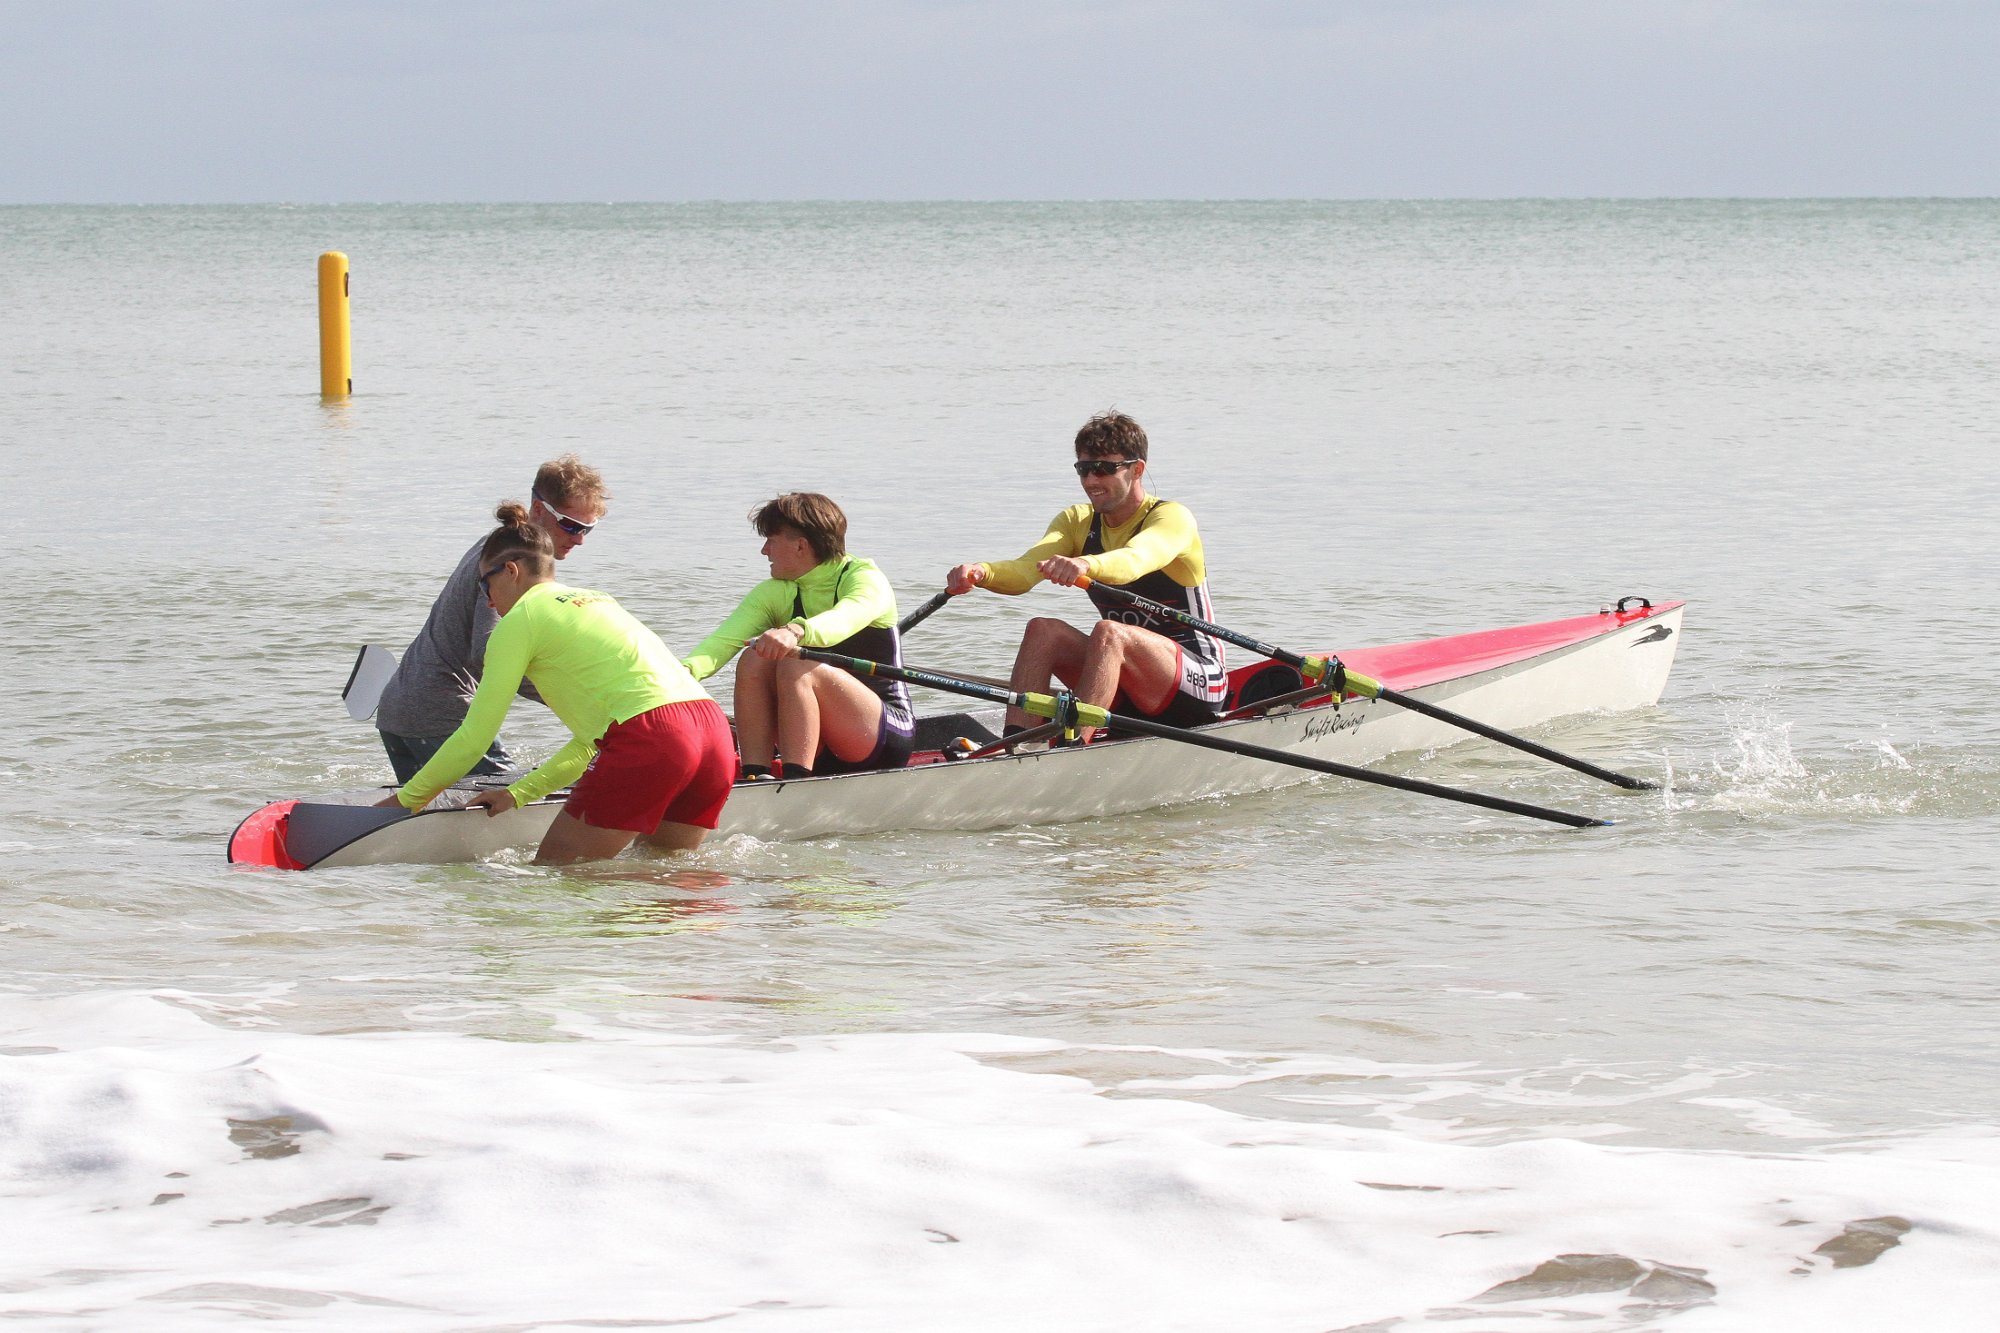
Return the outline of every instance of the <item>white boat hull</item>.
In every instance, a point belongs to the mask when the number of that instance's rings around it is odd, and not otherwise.
[[[1269,761],[1148,738],[788,782],[738,785],[727,804],[717,834],[784,840],[913,829],[958,830],[1060,822],[1120,814],[1217,796],[1269,790],[1308,781],[1313,773]],[[1673,606],[1344,654],[1343,660],[1407,694],[1514,732],[1578,713],[1619,712],[1655,705],[1665,688],[1678,646],[1682,606]],[[1351,698],[1222,723],[1206,730],[1217,736],[1355,766],[1470,740],[1461,729],[1378,700]],[[539,842],[561,805],[552,799],[493,818],[477,811],[435,810],[386,824],[300,863],[325,867],[470,861]],[[1523,650],[1524,635],[1576,626],[1581,636],[1537,652]],[[1406,685],[1390,667],[1401,663],[1413,676]]]
[[[778,840],[911,829],[970,830],[1117,815],[1206,798],[1282,788],[1315,778],[1303,769],[1152,739],[1135,740],[945,765],[931,765],[735,790],[717,832]],[[1580,713],[1625,711],[1658,703],[1671,669],[1681,616],[1678,607],[1659,620],[1677,632],[1636,653],[1630,647],[1642,630],[1590,641],[1541,659],[1410,691],[1415,696],[1503,729],[1517,730]],[[1471,740],[1463,730],[1378,700],[1350,698],[1340,703],[1223,723],[1205,730],[1216,736],[1355,766]]]

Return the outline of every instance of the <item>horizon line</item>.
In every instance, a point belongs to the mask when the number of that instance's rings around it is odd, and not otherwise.
[[[895,197],[800,196],[796,197],[712,197],[677,199],[528,199],[244,200],[46,200],[0,201],[0,208],[207,208],[230,207],[285,208],[487,207],[683,207],[829,205],[902,206],[973,205],[1352,204],[1669,203],[1994,202],[2000,195],[1909,194],[1905,195],[1690,194],[1640,195],[1555,194],[1551,195],[1212,196],[989,197],[977,196]]]

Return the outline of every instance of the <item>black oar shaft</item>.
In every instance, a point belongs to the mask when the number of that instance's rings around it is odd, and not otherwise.
[[[1659,784],[1603,768],[1588,761],[1546,747],[1526,738],[1494,728],[1469,717],[1440,707],[1383,685],[1379,691],[1379,697],[1397,705],[1604,781],[1632,790],[1656,790]]]
[[[1017,745],[1049,739],[1064,730],[1065,722],[1050,722],[1002,736],[963,755],[965,759],[982,758]]]
[[[1091,579],[1078,586],[1095,588],[1111,598],[1140,608],[1151,614],[1172,620],[1298,669],[1304,669],[1309,662],[1305,656],[1255,639],[1132,592],[1122,587]]]
[[[1110,713],[1109,720],[1118,729],[1170,739],[1216,751],[1287,764],[1307,770],[1553,822],[1576,828],[1608,826],[1612,822],[1390,774],[1381,773],[1340,763],[1182,729],[1144,719]]]
[[[1609,826],[1608,821],[1341,764],[1283,750],[1236,741],[1114,713],[1104,713],[1104,722],[1120,730],[1155,736],[1221,752],[1279,763],[1307,770],[1577,827]],[[959,678],[811,649],[800,649],[800,657],[833,665],[864,675],[874,675],[1021,707],[1029,701],[1026,693],[982,685]]]
[[[897,627],[899,634],[905,634],[943,606],[954,595],[948,590],[941,590],[900,620]]]
[[[1374,681],[1372,692],[1386,701],[1598,779],[1631,790],[1656,790],[1658,783],[1619,773],[1491,726],[1454,711],[1421,700]],[[1265,643],[1119,587],[1092,580],[1086,586],[1095,587],[1108,596],[1240,646],[1305,672],[1309,659],[1300,654]]]
[[[1000,687],[981,684],[960,678],[833,653],[822,650],[801,648],[798,653],[801,658],[837,666],[862,675],[872,675],[966,695],[1018,707],[1024,697],[1021,693]]]

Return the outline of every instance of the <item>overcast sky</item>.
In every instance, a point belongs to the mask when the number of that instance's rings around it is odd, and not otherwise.
[[[0,0],[0,203],[121,202],[1981,195],[2000,194],[2000,0],[900,0]]]

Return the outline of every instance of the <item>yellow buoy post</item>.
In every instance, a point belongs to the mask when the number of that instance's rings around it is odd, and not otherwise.
[[[328,251],[318,258],[320,337],[321,391],[323,399],[350,396],[352,389],[351,338],[349,308],[349,268],[347,255],[338,251]]]

